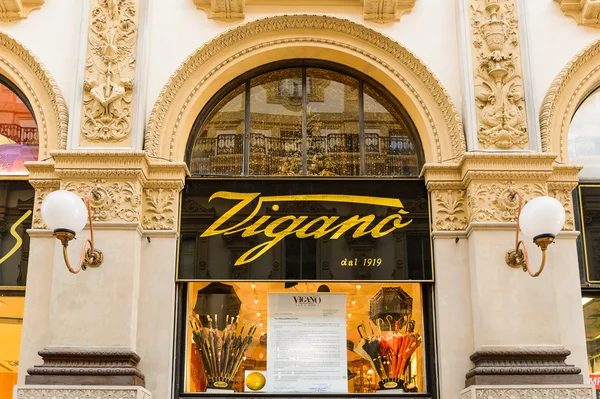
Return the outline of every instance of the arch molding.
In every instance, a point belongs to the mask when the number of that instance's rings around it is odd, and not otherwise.
[[[540,111],[540,131],[543,151],[557,153],[557,161],[566,163],[568,159],[568,134],[571,121],[579,105],[590,93],[600,85],[600,40],[597,40],[577,54],[559,73],[551,85],[543,101]]]
[[[187,58],[171,77],[161,92],[153,108],[146,130],[145,149],[150,155],[165,158],[171,161],[183,161],[185,157],[185,148],[194,120],[207,101],[224,85],[247,70],[276,61],[298,58],[309,58],[340,63],[363,72],[381,83],[402,103],[417,128],[423,147],[426,162],[437,162],[458,157],[465,152],[466,146],[460,118],[448,94],[439,81],[424,63],[403,46],[382,34],[357,23],[332,17],[311,15],[292,15],[266,18],[242,25],[224,33],[206,44]]]

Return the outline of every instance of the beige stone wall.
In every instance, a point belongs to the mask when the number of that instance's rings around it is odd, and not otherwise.
[[[588,374],[572,206],[569,195],[577,183],[577,168],[566,166],[559,140],[566,130],[547,123],[546,135],[558,137],[547,146],[538,132],[539,112],[549,87],[566,63],[583,48],[600,37],[600,30],[581,26],[563,14],[557,1],[512,1],[518,8],[520,55],[524,97],[533,105],[526,109],[529,142],[521,147],[534,152],[462,153],[477,146],[478,87],[472,64],[480,55],[470,36],[473,21],[468,5],[485,1],[416,0],[413,8],[398,21],[381,24],[365,21],[362,6],[273,5],[247,4],[244,21],[227,22],[212,19],[191,0],[134,2],[140,29],[128,42],[127,76],[130,81],[127,138],[118,144],[87,140],[87,153],[65,152],[65,148],[77,148],[87,105],[85,79],[104,70],[89,66],[86,55],[94,52],[88,34],[92,1],[48,1],[20,22],[0,22],[0,30],[16,37],[44,63],[58,84],[51,85],[32,70],[38,62],[0,64],[30,97],[40,93],[35,116],[49,124],[45,154],[54,158],[30,166],[32,182],[37,191],[28,280],[19,383],[23,384],[27,368],[42,363],[36,352],[44,348],[121,348],[137,352],[142,359],[138,367],[146,375],[146,387],[155,398],[170,398],[174,339],[175,272],[179,194],[185,178],[184,151],[191,125],[206,102],[226,83],[253,66],[300,55],[346,63],[380,81],[403,103],[419,129],[428,164],[424,176],[432,196],[433,245],[436,271],[435,296],[440,398],[459,398],[467,372],[473,365],[468,357],[476,350],[494,348],[568,348],[573,354],[566,360]],[[59,245],[44,228],[37,211],[44,195],[60,186],[83,196],[95,187],[104,194],[94,206],[97,225],[96,244],[106,255],[103,267],[74,276],[65,270]],[[512,189],[524,194],[526,200],[545,193],[557,197],[567,207],[568,223],[550,249],[547,270],[536,280],[506,265],[504,255],[513,246],[516,206],[506,195]],[[573,89],[553,100],[557,110],[572,110],[585,93]],[[18,46],[2,45],[0,56],[10,59],[26,58]],[[66,111],[57,112],[61,90],[71,116],[66,143]],[[568,89],[578,87],[585,74],[576,72],[564,86]],[[539,264],[539,251],[530,243],[532,265]],[[280,17],[284,14],[325,14],[329,18],[310,16]],[[77,259],[80,243],[69,248],[71,259]],[[560,154],[534,155],[537,147]],[[461,397],[480,394],[472,388]],[[141,151],[145,132],[147,154]]]

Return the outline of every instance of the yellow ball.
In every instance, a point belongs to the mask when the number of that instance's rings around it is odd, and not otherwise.
[[[246,382],[245,380],[246,385],[250,390],[257,391],[261,389],[265,386],[266,380],[263,374],[258,372],[251,372],[246,378]]]

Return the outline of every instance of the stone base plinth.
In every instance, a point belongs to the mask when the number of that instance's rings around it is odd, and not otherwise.
[[[548,399],[595,399],[595,391],[594,386],[574,384],[572,385],[477,385],[472,385],[460,392],[460,399],[507,399],[520,398],[535,399],[539,398]]]
[[[70,399],[83,398],[106,399],[151,399],[151,393],[144,388],[137,386],[92,386],[70,385],[27,385],[25,386],[16,386],[13,399],[45,399],[49,398],[56,399]]]

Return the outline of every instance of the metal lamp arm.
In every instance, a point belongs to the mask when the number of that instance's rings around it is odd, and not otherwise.
[[[58,236],[57,236],[63,245],[63,255],[65,263],[70,273],[77,274],[82,270],[86,270],[87,267],[99,267],[103,260],[103,254],[95,248],[94,243],[93,223],[91,209],[91,197],[92,193],[90,193],[87,198],[86,205],[90,229],[90,239],[86,239],[82,248],[78,269],[72,269],[69,261],[67,251],[68,241],[74,237],[64,239]],[[89,249],[85,249],[89,243]]]
[[[520,267],[532,277],[538,277],[542,272],[545,266],[546,260],[546,253],[547,245],[540,245],[538,242],[542,252],[542,256],[541,265],[538,271],[534,273],[531,269],[529,260],[527,247],[524,241],[519,239],[520,227],[520,216],[522,208],[523,198],[518,192],[513,192],[512,195],[513,199],[516,195],[518,199],[518,208],[516,230],[515,249],[508,252],[505,259],[508,265],[514,268]],[[523,249],[518,249],[521,245]]]

